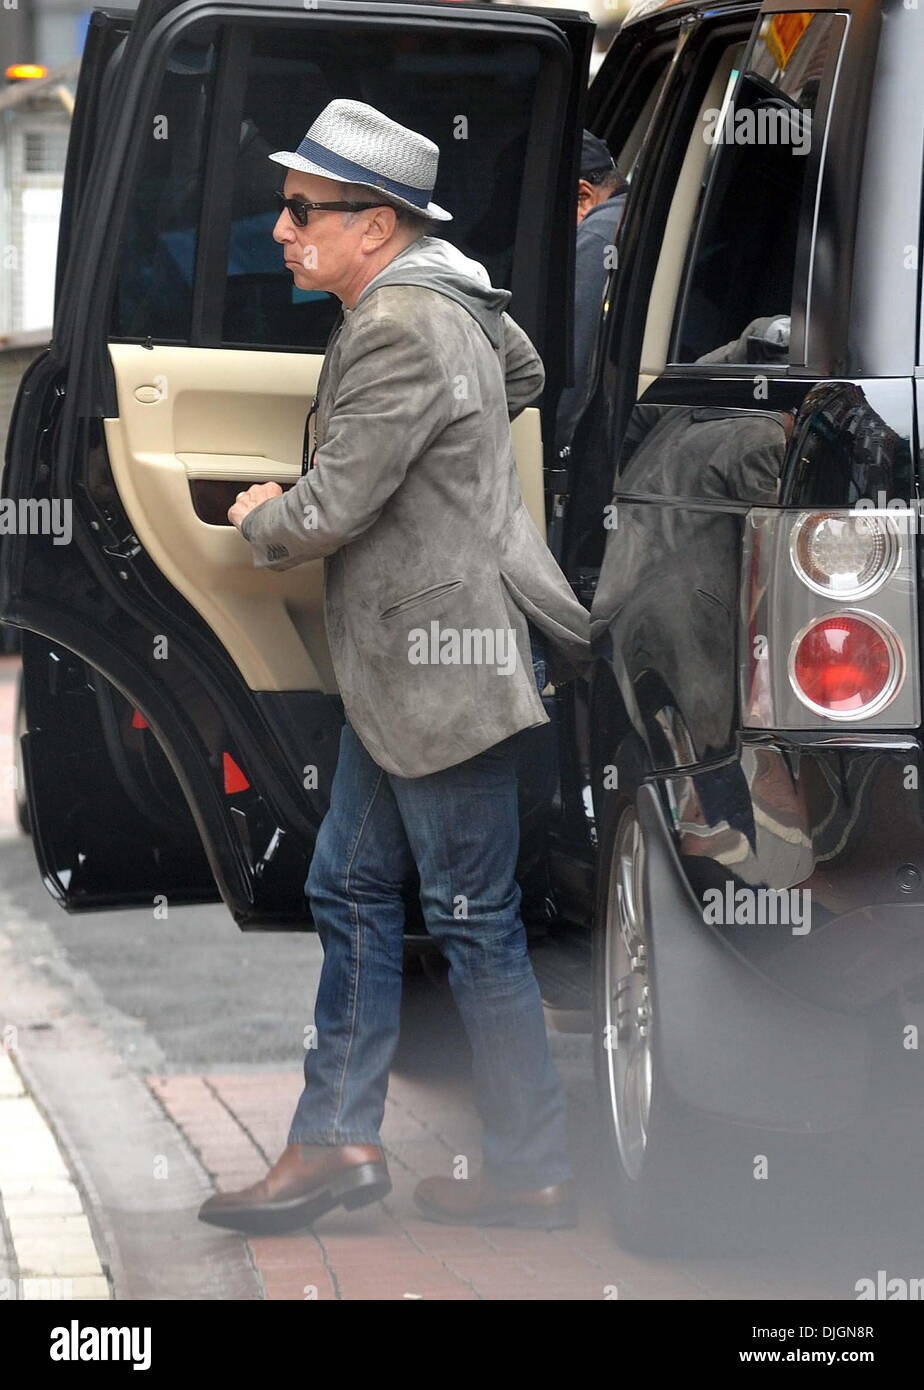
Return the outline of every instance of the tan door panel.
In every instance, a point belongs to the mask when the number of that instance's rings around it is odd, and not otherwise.
[[[511,428],[518,476],[525,504],[542,536],[547,537],[545,510],[541,420],[539,409],[529,408],[522,412],[512,424]]]
[[[251,548],[234,527],[206,523],[195,513],[190,483],[200,479],[240,483],[241,489],[255,482],[295,482],[300,475],[305,420],[323,360],[321,355],[235,349],[109,343],[117,389],[119,416],[103,420],[114,481],[132,528],[153,562],[210,626],[229,653],[249,687],[256,690],[317,690],[336,693],[323,616],[323,560],[309,562],[280,573],[254,569]],[[523,497],[543,536],[545,528],[540,417],[537,409],[528,409],[512,424]]]
[[[323,360],[321,356],[240,350],[110,343],[120,415],[103,421],[115,483],[135,534],[157,567],[210,625],[253,690],[336,690],[323,621],[321,560],[278,574],[254,569],[250,547],[233,526],[208,525],[195,514],[190,487],[190,476],[233,479],[236,470],[242,487],[258,481],[287,481],[299,475],[305,420]],[[204,473],[204,453],[214,456],[215,473]]]

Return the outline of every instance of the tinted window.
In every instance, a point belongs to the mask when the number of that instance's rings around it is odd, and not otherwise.
[[[524,160],[540,68],[540,51],[524,43],[448,31],[398,34],[304,25],[283,29],[276,25],[250,29],[240,88],[220,119],[237,133],[235,155],[228,170],[232,196],[227,236],[216,237],[214,221],[209,226],[209,246],[221,240],[220,257],[208,256],[211,281],[202,302],[220,304],[211,332],[195,341],[322,350],[340,303],[329,295],[297,289],[271,234],[279,213],[272,193],[282,187],[287,170],[266,157],[275,150],[295,150],[311,123],[329,101],[338,97],[364,101],[433,139],[442,151],[434,200],[454,215],[437,233],[485,264],[494,284],[510,287]],[[176,96],[176,75],[172,73],[169,94],[175,111],[184,102],[183,150],[152,146],[147,152],[123,253],[114,337],[177,337],[190,342],[192,288],[205,130],[203,76],[191,76]]]
[[[670,70],[673,48],[673,44],[666,46],[644,65],[630,91],[629,98],[619,111],[616,122],[616,131],[608,136],[612,149],[615,138],[623,141],[615,155],[616,160],[626,177],[631,179],[647,129]]]
[[[194,267],[203,182],[210,97],[216,60],[214,32],[192,42],[184,41],[173,50],[166,70],[120,242],[118,273],[110,335],[129,338],[188,339],[191,317]]]
[[[442,152],[434,200],[453,214],[453,221],[437,232],[485,264],[494,284],[509,286],[522,171],[539,60],[536,50],[454,32],[392,36],[304,30],[289,31],[267,30],[253,36],[243,116],[248,128],[242,139],[242,155],[236,166],[223,338],[232,343],[323,345],[338,305],[331,297],[297,290],[282,262],[282,249],[270,235],[278,214],[272,194],[282,186],[287,170],[264,157],[277,149],[295,150],[311,123],[329,101],[339,96],[366,102],[435,141]]]
[[[673,361],[692,362],[709,353],[716,360],[773,362],[787,361],[789,320],[800,231],[810,235],[824,135],[827,101],[846,23],[840,15],[807,12],[772,15],[762,23],[740,74],[733,74],[721,108],[707,112],[703,136],[711,146],[704,179],[706,194],[689,261],[671,357]],[[765,320],[738,351],[715,357],[757,320]]]

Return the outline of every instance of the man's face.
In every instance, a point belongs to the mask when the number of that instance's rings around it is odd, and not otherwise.
[[[273,238],[281,244],[286,262],[293,274],[295,286],[304,290],[321,290],[336,293],[339,288],[349,283],[363,259],[362,247],[369,214],[362,214],[350,219],[343,212],[326,210],[309,210],[307,226],[297,226],[288,209],[282,209],[273,230]],[[286,176],[283,187],[285,196],[310,201],[342,201],[341,186],[336,180],[292,170]],[[373,203],[376,197],[370,190],[368,200]]]

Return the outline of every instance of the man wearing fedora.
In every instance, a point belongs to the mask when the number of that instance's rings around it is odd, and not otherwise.
[[[246,1231],[279,1231],[305,1225],[335,1206],[358,1207],[392,1190],[379,1132],[399,1029],[405,916],[402,887],[416,865],[427,930],[449,962],[449,981],[472,1046],[475,1098],[482,1124],[482,1161],[477,1175],[427,1177],[415,1188],[415,1202],[428,1218],[453,1223],[562,1227],[575,1224],[563,1086],[548,1048],[540,995],[529,959],[515,872],[520,838],[514,742],[519,731],[549,723],[540,689],[587,673],[590,622],[523,504],[513,455],[510,420],[541,392],[545,373],[529,339],[505,311],[510,292],[492,287],[485,269],[431,232],[452,216],[432,201],[440,150],[433,142],[362,103],[336,99],[320,113],[297,148],[268,156],[288,169],[274,233],[298,288],[330,290],[342,302],[318,383],[315,446],[309,470],[289,491],[264,483],[240,493],[228,516],[250,544],[255,565],[279,571],[324,556],[325,623],[345,716],[329,811],[321,824],[305,888],[325,953],[315,1009],[317,1046],[306,1051],[305,1081],[283,1153],[264,1179],[241,1191],[214,1195],[200,1209],[201,1220]]]

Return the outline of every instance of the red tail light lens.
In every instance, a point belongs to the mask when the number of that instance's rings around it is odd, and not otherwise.
[[[846,612],[817,619],[801,632],[793,644],[790,662],[791,683],[800,700],[810,708],[829,717],[848,719],[865,718],[886,706],[900,687],[903,665],[901,646],[895,633],[885,624],[868,616]]]

